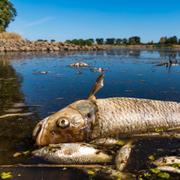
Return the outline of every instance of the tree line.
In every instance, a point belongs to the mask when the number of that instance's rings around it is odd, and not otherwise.
[[[66,40],[66,43],[69,43],[77,45],[89,45],[89,46],[94,44],[103,45],[126,45],[124,44],[129,45],[127,44],[134,45],[141,44],[141,41],[140,37],[136,36],[134,36],[127,39],[127,38],[120,39],[122,38],[111,38],[103,39],[105,38],[100,38],[92,39],[94,38],[86,39],[80,39]]]
[[[125,38],[111,38],[103,39],[105,38],[100,38],[92,39],[94,38],[86,39],[80,39],[66,40],[66,43],[69,43],[82,46],[86,45],[90,46],[91,45],[97,44],[100,45],[161,45],[167,46],[165,45],[173,45],[180,44],[180,39],[177,38],[177,36],[167,37],[165,36],[160,38],[159,42],[155,42],[151,41],[146,43],[142,43],[141,40],[142,39],[138,36],[131,36],[133,37]]]

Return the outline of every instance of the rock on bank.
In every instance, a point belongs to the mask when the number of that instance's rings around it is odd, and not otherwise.
[[[52,51],[50,52],[57,51],[91,51],[101,50],[103,49],[96,45],[88,46],[80,46],[72,44],[69,44],[61,42],[38,41],[20,40],[0,40],[0,52],[8,52],[25,51]]]

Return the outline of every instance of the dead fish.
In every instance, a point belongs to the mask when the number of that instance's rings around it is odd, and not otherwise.
[[[126,167],[128,163],[130,156],[133,146],[133,141],[129,141],[128,143],[121,148],[117,154],[116,158],[115,159],[116,169],[120,171],[123,171]]]
[[[165,156],[167,157],[162,157],[154,161],[153,164],[157,166],[166,166],[176,164],[180,164],[180,157],[176,156]]]
[[[73,63],[68,66],[73,67],[77,67],[75,68],[84,67],[88,67],[90,66],[86,63],[82,62],[75,62],[77,63]]]
[[[103,86],[103,81],[104,77],[102,74],[97,80],[90,93],[87,99],[76,101],[73,103],[46,118],[37,125],[33,133],[36,140],[36,144],[42,146],[50,144],[53,144],[69,142],[89,142],[96,139],[107,138],[113,138],[117,139],[121,138],[125,138],[166,137],[180,138],[180,103],[176,102],[153,100],[145,99],[117,97],[101,99],[96,99],[95,95]]]
[[[180,169],[170,166],[160,166],[156,168],[158,169],[158,170],[167,172],[180,174]]]
[[[32,153],[34,156],[43,158],[44,159],[54,163],[71,164],[100,164],[109,163],[112,161],[112,157],[104,152],[98,149],[97,149],[92,145],[84,143],[66,143],[62,144],[53,144],[34,151]]]
[[[46,75],[50,72],[48,71],[34,71],[33,74],[39,75],[37,74],[42,75]]]

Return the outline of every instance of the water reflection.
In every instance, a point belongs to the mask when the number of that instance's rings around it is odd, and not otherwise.
[[[180,55],[178,51],[163,50],[157,51],[118,49],[114,49],[108,51],[88,52],[44,53],[5,53],[0,55],[0,115],[6,114],[8,109],[12,109],[14,104],[18,102],[25,103],[27,107],[23,108],[23,112],[27,112],[31,111],[35,113],[33,116],[22,118],[12,118],[0,120],[0,164],[15,163],[30,163],[35,162],[30,158],[12,158],[13,153],[17,151],[25,150],[33,148],[33,142],[31,138],[32,129],[36,122],[76,100],[86,98],[96,78],[100,73],[94,72],[89,68],[80,69],[81,73],[77,73],[77,69],[68,67],[69,64],[79,61],[87,62],[92,67],[108,69],[105,73],[105,87],[97,94],[98,98],[113,97],[133,97],[175,101],[180,102],[180,66],[174,66],[169,73],[165,67],[161,66],[158,67],[154,65],[161,63],[164,58],[168,60],[170,55],[174,58],[179,59]],[[172,152],[171,149],[178,149],[179,145],[179,141],[165,140],[160,140],[156,141],[147,141],[139,143],[135,151],[135,158],[132,159],[132,165],[128,168],[131,170],[139,170],[147,167],[146,161],[149,154],[158,153],[157,149],[162,149],[165,155],[168,153],[178,155],[179,152]],[[47,71],[47,74],[40,74],[33,72]],[[35,108],[29,107],[31,105],[39,105]]]
[[[25,148],[24,145],[28,143],[26,142],[22,142],[27,140],[26,138],[31,134],[33,126],[34,126],[31,118],[30,117],[22,118],[11,117],[9,118],[0,119],[0,124],[1,122],[0,129],[0,164],[5,163],[12,162],[12,155],[17,151]],[[7,56],[2,56],[0,59],[0,115],[5,114],[11,114],[15,111],[18,111],[19,109],[12,107],[17,103],[21,103],[21,105],[24,101],[24,95],[21,89],[22,77],[15,70],[12,66],[10,60]],[[28,107],[22,109],[22,112],[27,112],[29,111]],[[29,141],[28,144],[30,143]],[[25,147],[28,148],[30,147]]]

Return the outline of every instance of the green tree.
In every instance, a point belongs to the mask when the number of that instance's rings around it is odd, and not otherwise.
[[[141,42],[141,41],[140,37],[136,36],[132,36],[134,37],[130,37],[129,40],[129,44],[134,45],[142,43]]]
[[[8,0],[0,0],[0,32],[1,32],[5,31],[11,21],[13,21],[15,17],[17,14],[16,9],[15,9],[13,4]]]
[[[122,44],[125,44],[125,46],[128,42],[129,41],[125,38],[122,39]]]
[[[123,40],[119,38],[117,38],[115,44],[117,45],[121,45],[123,42]]]
[[[168,37],[161,37],[159,43],[162,44],[166,44],[167,38]]]
[[[162,44],[166,44],[170,45],[173,44],[177,44],[178,43],[178,39],[177,36],[174,36],[170,37],[166,38],[168,37],[162,37],[160,38],[160,42],[158,43]]]
[[[102,38],[98,38],[97,37],[96,42],[98,45],[103,45],[104,43],[104,39]]]
[[[115,43],[115,38],[107,38],[106,40],[106,44],[110,45],[114,45]]]
[[[178,42],[178,40],[176,36],[171,36],[173,37],[169,37],[167,40],[167,44],[177,44]]]
[[[81,39],[74,39],[72,40],[66,40],[65,43],[79,45],[79,46],[83,46],[87,45],[88,46],[92,46],[94,42],[94,40],[92,39],[85,39],[87,40]]]

